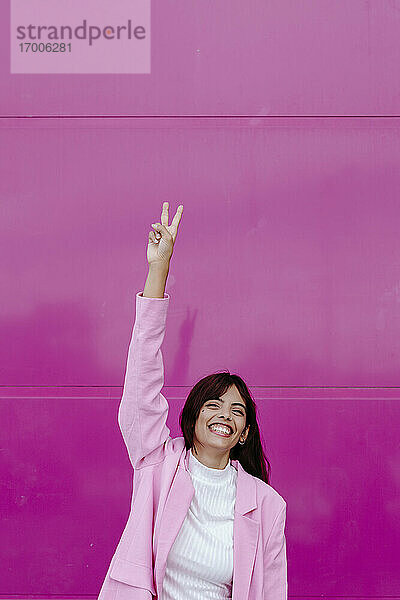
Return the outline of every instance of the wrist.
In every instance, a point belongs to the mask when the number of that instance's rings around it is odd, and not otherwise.
[[[164,298],[166,284],[168,273],[169,264],[160,261],[156,263],[149,263],[149,268],[143,292],[144,297],[160,298]]]
[[[153,262],[149,263],[149,272],[163,275],[163,274],[167,275],[169,270],[169,262],[159,261],[157,262]]]

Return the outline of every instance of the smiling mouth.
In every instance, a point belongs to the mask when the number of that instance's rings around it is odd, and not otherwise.
[[[224,437],[230,437],[233,433],[234,432],[229,433],[225,433],[211,429],[211,427],[209,427],[209,429],[213,434],[218,435]]]

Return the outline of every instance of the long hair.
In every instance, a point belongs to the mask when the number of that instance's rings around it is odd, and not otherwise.
[[[240,376],[226,371],[222,371],[205,376],[195,384],[189,393],[179,417],[179,422],[185,441],[185,448],[189,451],[194,445],[193,439],[196,421],[203,405],[208,399],[219,397],[224,394],[231,385],[235,385],[246,405],[246,427],[250,425],[249,433],[244,444],[240,446],[239,442],[230,450],[229,459],[238,460],[245,471],[269,484],[270,478],[271,466],[264,453],[260,437],[260,433],[257,421],[256,405],[246,384]]]

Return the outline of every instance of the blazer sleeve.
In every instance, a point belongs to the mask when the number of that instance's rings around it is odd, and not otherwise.
[[[264,552],[264,600],[287,600],[287,568],[286,545],[285,529],[286,515],[286,501],[283,507],[278,514],[276,518]]]
[[[144,297],[139,291],[136,295],[136,315],[129,347],[123,391],[118,413],[118,422],[133,468],[141,468],[139,462],[152,451],[170,438],[170,431],[166,424],[169,408],[166,398],[160,393],[164,383],[164,368],[161,347],[165,334],[166,320],[170,296],[165,292],[163,298],[152,298]]]

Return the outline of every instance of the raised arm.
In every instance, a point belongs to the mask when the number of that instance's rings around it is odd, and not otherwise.
[[[149,268],[144,290],[136,294],[136,316],[129,347],[123,392],[118,414],[118,421],[124,441],[127,447],[130,460],[134,468],[139,468],[145,464],[145,457],[168,440],[170,431],[166,424],[168,413],[168,404],[161,392],[164,382],[164,371],[161,347],[165,333],[166,319],[170,296],[164,292],[178,227],[183,211],[183,205],[179,206],[171,225],[168,225],[168,203],[164,201],[160,223],[151,224],[156,231],[150,231],[147,252]]]

